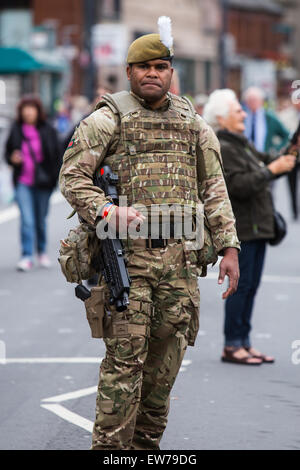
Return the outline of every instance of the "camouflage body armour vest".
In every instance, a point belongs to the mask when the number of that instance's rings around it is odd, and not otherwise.
[[[112,95],[105,95],[97,107],[108,105],[114,112],[118,111],[121,122],[120,136],[119,143],[115,152],[105,158],[104,163],[110,165],[113,171],[119,176],[118,196],[127,196],[127,206],[142,204],[147,207],[164,204],[172,205],[176,204],[191,206],[194,210],[198,200],[196,158],[196,151],[197,133],[192,105],[186,99],[171,95],[171,103],[166,111],[155,111],[145,108],[129,92],[122,92]]]

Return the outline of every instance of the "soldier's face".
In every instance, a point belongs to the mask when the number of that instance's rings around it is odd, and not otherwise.
[[[173,69],[169,61],[158,59],[136,64],[127,67],[127,75],[131,85],[131,89],[134,93],[148,102],[153,104],[161,101],[169,90],[173,73]]]

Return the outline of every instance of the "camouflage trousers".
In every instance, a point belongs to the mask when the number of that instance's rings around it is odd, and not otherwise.
[[[193,344],[199,327],[199,295],[196,269],[193,269],[193,256],[196,252],[186,252],[181,242],[174,241],[162,249],[145,249],[145,240],[138,240],[131,243],[128,259],[128,269],[132,282],[130,292],[130,308],[124,312],[117,312],[111,308],[110,313],[110,324],[105,335],[106,355],[101,364],[96,406],[96,417],[93,431],[92,450],[137,449],[159,449],[159,444],[166,426],[169,407],[170,393],[180,368],[181,363],[188,344]]]

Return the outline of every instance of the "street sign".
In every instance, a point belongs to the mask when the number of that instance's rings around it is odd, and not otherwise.
[[[127,47],[128,46],[127,37],[127,28],[123,25],[113,23],[111,24],[98,24],[93,27],[92,32],[92,46],[94,61],[97,66],[108,65],[121,65],[125,63]]]

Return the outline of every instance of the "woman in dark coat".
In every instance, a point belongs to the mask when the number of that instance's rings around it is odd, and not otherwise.
[[[62,153],[56,132],[46,120],[42,105],[39,99],[33,96],[26,96],[18,104],[17,119],[12,128],[6,144],[6,162],[13,167],[13,180],[15,188],[16,200],[20,210],[21,218],[21,243],[22,249],[21,258],[17,266],[19,271],[27,271],[32,268],[34,251],[37,249],[39,265],[43,267],[50,267],[50,261],[47,255],[47,232],[46,221],[51,193],[56,185],[62,158]]]
[[[234,213],[236,218],[237,233],[241,243],[241,251],[239,255],[240,277],[238,288],[235,294],[225,302],[225,345],[222,357],[223,361],[243,364],[258,365],[264,362],[274,362],[274,358],[263,354],[252,347],[250,339],[251,319],[256,291],[260,283],[265,256],[266,244],[268,240],[274,238],[273,205],[269,182],[273,179],[292,170],[295,164],[295,156],[287,155],[275,159],[265,154],[258,152],[243,134],[245,128],[244,123],[246,115],[232,90],[217,90],[211,95],[204,111],[204,117],[216,130],[220,142],[227,186]]]

